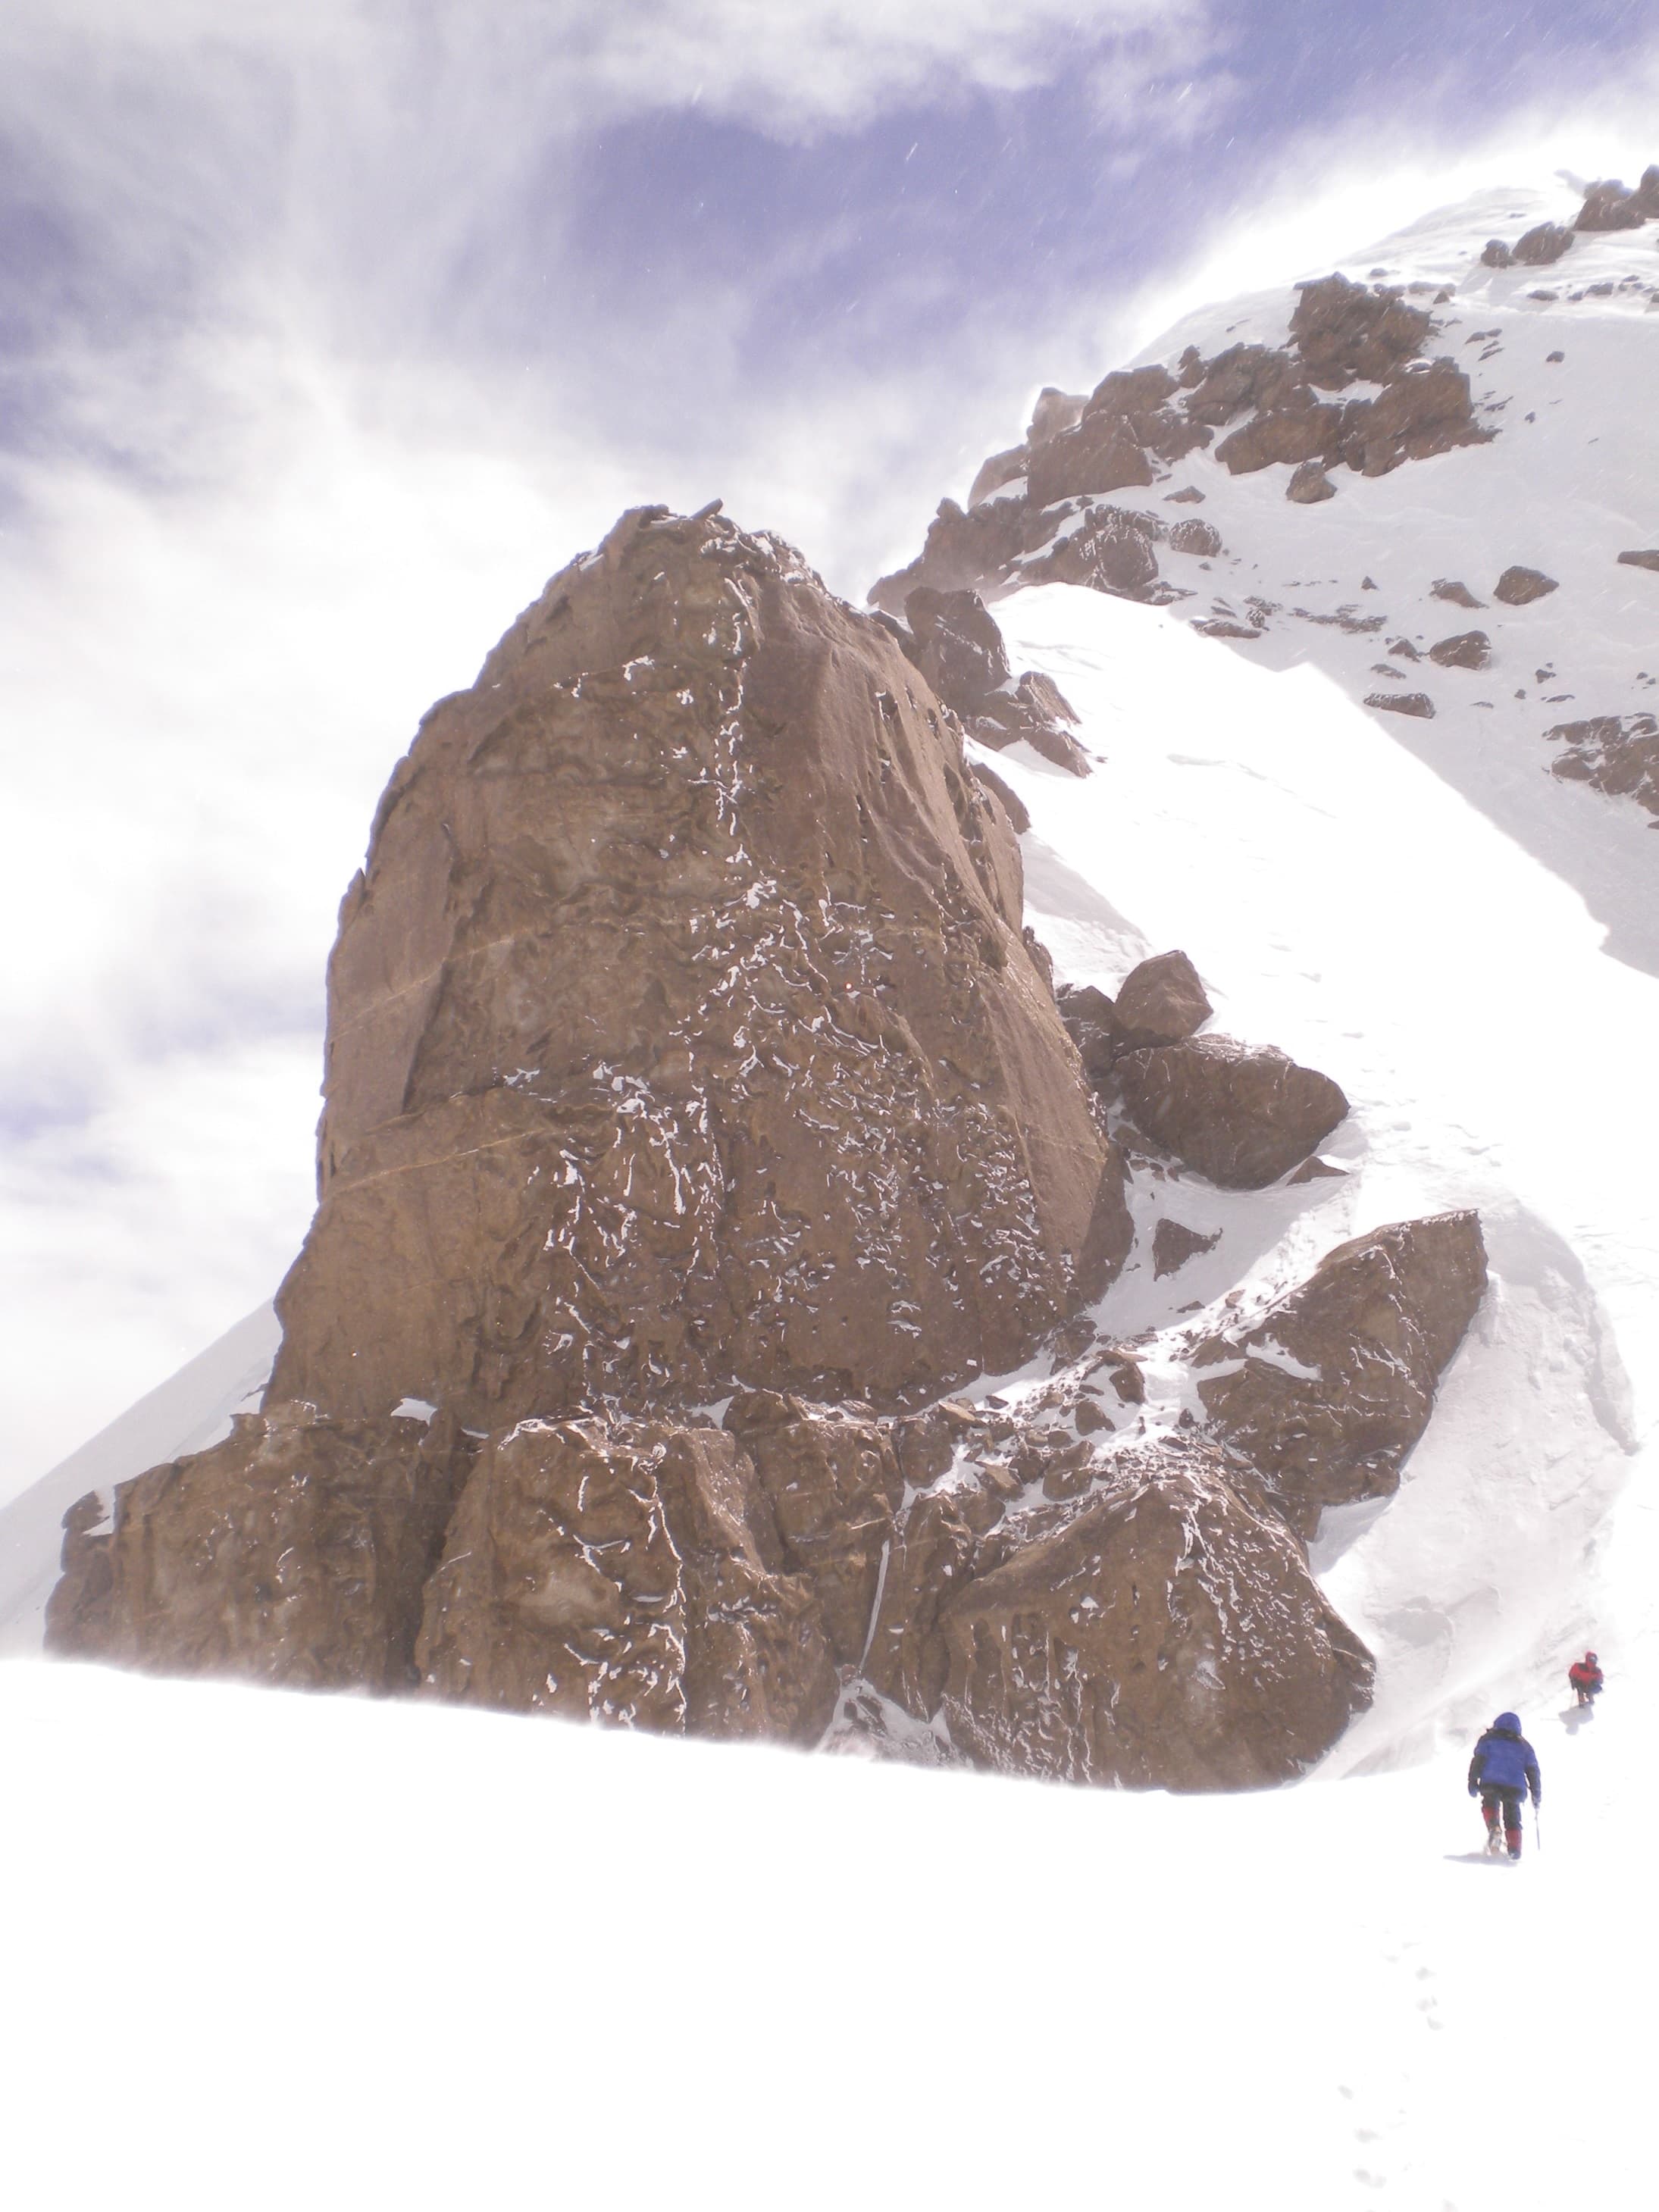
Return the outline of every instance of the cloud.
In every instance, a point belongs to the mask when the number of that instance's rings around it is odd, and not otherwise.
[[[0,26],[0,133],[10,187],[0,407],[0,659],[10,839],[0,885],[0,1020],[9,1049],[0,1060],[0,1249],[21,1257],[0,1320],[24,1376],[8,1414],[22,1458],[55,1458],[273,1287],[307,1215],[325,957],[377,794],[431,699],[465,683],[520,606],[630,503],[724,497],[739,520],[778,527],[848,596],[913,550],[929,509],[1018,428],[1037,383],[1090,384],[1185,305],[1296,274],[1449,190],[1443,132],[1376,173],[1373,138],[1299,129],[1294,161],[1229,28],[1237,8],[1049,0],[571,0],[564,6],[361,0],[13,0]],[[1550,159],[1616,168],[1609,137],[1536,121]],[[1255,149],[1217,185],[1224,132]],[[1148,286],[1146,269],[1184,252],[1176,276]]]

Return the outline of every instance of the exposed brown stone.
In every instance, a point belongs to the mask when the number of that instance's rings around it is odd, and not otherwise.
[[[1291,321],[1291,335],[1312,382],[1327,389],[1341,389],[1355,380],[1385,382],[1407,361],[1419,354],[1433,325],[1428,311],[1411,307],[1389,287],[1369,288],[1335,275],[1296,287],[1300,295]]]
[[[471,1447],[449,1415],[426,1426],[410,1419],[335,1420],[290,1406],[238,1419],[229,1437],[204,1452],[153,1469],[115,1491],[111,1528],[100,1534],[85,1501],[68,1516],[64,1576],[47,1607],[47,1649],[169,1672],[243,1674],[295,1687],[361,1687],[386,1692],[411,1685],[423,1585],[435,1562]]]
[[[1504,570],[1493,588],[1493,596],[1502,603],[1512,605],[1526,605],[1559,588],[1557,581],[1537,569],[1520,565],[1512,565]]]
[[[1659,219],[1659,163],[1646,167],[1638,184],[1632,196],[1633,204],[1646,218]]]
[[[1510,265],[1514,257],[1510,247],[1504,240],[1495,238],[1488,240],[1480,255],[1481,263],[1489,267],[1504,268]]]
[[[1561,780],[1586,783],[1613,797],[1630,797],[1647,811],[1659,817],[1659,721],[1650,713],[1601,715],[1556,726],[1547,732],[1547,738],[1565,748],[1552,765],[1553,774]]]
[[[417,1656],[425,1686],[449,1698],[659,1729],[813,1741],[830,1718],[837,1682],[821,1609],[811,1579],[789,1574],[753,1466],[732,1437],[714,1430],[586,1420],[522,1423],[489,1444],[467,1485],[427,1596]]]
[[[1188,519],[1177,523],[1170,531],[1169,543],[1172,550],[1191,556],[1210,558],[1218,556],[1224,549],[1218,532],[1211,524],[1194,519]]]
[[[1313,504],[1322,502],[1335,496],[1335,487],[1317,461],[1310,460],[1304,463],[1294,471],[1286,486],[1285,496],[1297,504]]]
[[[1111,1489],[1001,1527],[988,1542],[1004,1554],[942,1607],[939,1617],[949,1662],[943,1706],[952,1741],[981,1766],[1091,1783],[1188,1790],[1262,1786],[1292,1778],[1319,1757],[1369,1699],[1370,1660],[1317,1590],[1296,1539],[1235,1488],[1224,1462],[1211,1449],[1170,1441],[1115,1456]]]
[[[1155,480],[1154,465],[1128,424],[1119,418],[1105,416],[1091,418],[1086,415],[1073,428],[1058,434],[1033,454],[1029,479],[1030,502],[1040,509],[1073,495],[1107,495],[1123,488],[1148,485]]]
[[[835,1656],[843,1664],[855,1664],[864,1651],[884,1550],[893,1534],[893,1514],[903,1492],[903,1480],[890,1441],[880,1426],[842,1408],[826,1408],[776,1393],[738,1393],[726,1409],[726,1423],[753,1462],[773,1511],[788,1566],[807,1577],[817,1595]]]
[[[1364,703],[1369,708],[1423,719],[1433,719],[1436,712],[1433,702],[1428,694],[1419,691],[1399,693],[1373,693],[1365,697]]]
[[[1260,1188],[1279,1179],[1315,1149],[1346,1115],[1347,1100],[1330,1078],[1303,1067],[1273,1048],[1249,1046],[1224,1036],[1206,1036],[1121,1056],[1114,1070],[1127,1114],[1139,1129],[1199,1172],[1225,1188]]]
[[[911,656],[939,698],[962,719],[975,737],[999,750],[1022,738],[1044,757],[1077,775],[1089,774],[1088,759],[1063,723],[1078,718],[1049,678],[1027,672],[1016,686],[997,624],[976,592],[941,592],[924,586],[910,592],[904,609],[917,647]]]
[[[1400,376],[1372,400],[1354,401],[1344,411],[1340,440],[1342,455],[1352,468],[1370,477],[1387,473],[1410,459],[1425,459],[1464,444],[1485,441],[1491,434],[1474,421],[1470,380],[1453,362],[1443,357]]]
[[[1212,1334],[1194,1348],[1200,1394],[1212,1430],[1258,1468],[1296,1529],[1311,1536],[1325,1506],[1392,1493],[1407,1455],[1422,1435],[1431,1413],[1437,1380],[1462,1340],[1484,1294],[1487,1267],[1479,1219],[1474,1212],[1456,1212],[1388,1225],[1334,1249],[1304,1283],[1279,1300],[1249,1328]]]
[[[1023,445],[988,457],[977,471],[969,494],[968,506],[970,510],[1006,486],[1024,479],[1029,461],[1029,452]]]
[[[1066,581],[1122,597],[1144,599],[1158,582],[1159,571],[1152,537],[1142,521],[1125,510],[1108,506],[1091,507],[1074,526],[1048,553],[1026,562],[1021,574],[1026,582]]]
[[[1326,455],[1334,447],[1342,427],[1345,410],[1334,403],[1313,401],[1310,392],[1308,404],[1259,415],[1225,438],[1216,448],[1216,457],[1235,474],[1254,472],[1273,464],[1297,464]]]
[[[1047,983],[1023,941],[1015,847],[1005,817],[968,773],[954,729],[887,630],[835,601],[787,550],[724,521],[643,514],[560,576],[489,658],[477,686],[434,710],[380,808],[365,876],[348,893],[333,962],[319,1216],[278,1301],[285,1331],[273,1392],[356,1419],[418,1395],[488,1431],[612,1400],[636,1408],[713,1397],[731,1377],[903,1401],[1017,1362],[1121,1259],[1127,1215]]]
[[[967,1581],[976,1541],[958,1492],[946,1491],[915,1498],[889,1553],[878,1614],[862,1672],[876,1688],[921,1719],[928,1719],[939,1709],[948,1667],[945,1641],[939,1626],[939,1609]]]
[[[1618,563],[1659,572],[1659,549],[1644,549],[1621,551],[1617,556]]]
[[[1532,228],[1518,240],[1513,250],[1513,258],[1522,264],[1538,266],[1552,264],[1561,258],[1573,243],[1573,233],[1571,228],[1549,222],[1544,222]]]
[[[1644,219],[1644,210],[1635,196],[1616,180],[1607,180],[1591,185],[1572,228],[1579,232],[1609,232],[1640,228]]]
[[[1491,640],[1486,632],[1476,629],[1444,638],[1428,647],[1429,658],[1441,666],[1477,670],[1486,667],[1491,659]]]
[[[1032,451],[1076,423],[1088,402],[1086,395],[1066,393],[1054,387],[1044,386],[1039,395],[1027,434],[1026,446]]]
[[[1125,1039],[1112,998],[1094,986],[1066,986],[1057,994],[1057,1004],[1068,1032],[1078,1048],[1085,1074],[1097,1086],[1107,1079],[1118,1052],[1124,1048]]]
[[[1474,596],[1461,580],[1437,578],[1431,586],[1431,596],[1437,599],[1473,610],[1481,608],[1484,604]]]
[[[1221,1238],[1219,1231],[1206,1236],[1164,1215],[1157,1221],[1152,1246],[1154,1279],[1161,1279],[1179,1270],[1188,1259],[1212,1249]]]
[[[1176,1042],[1194,1034],[1213,1012],[1194,965],[1184,951],[1175,950],[1154,956],[1139,963],[1124,980],[1115,1003],[1114,1018],[1125,1045],[1130,1048]]]

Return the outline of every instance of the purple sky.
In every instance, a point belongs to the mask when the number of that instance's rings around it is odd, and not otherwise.
[[[323,959],[377,793],[428,700],[460,683],[540,581],[636,501],[725,498],[740,521],[781,528],[849,595],[914,549],[936,500],[1018,433],[1038,384],[1090,384],[1204,285],[1281,282],[1461,191],[1484,149],[1496,184],[1547,157],[1592,174],[1630,160],[1659,85],[1659,25],[1650,0],[1553,6],[1287,0],[10,0],[0,27],[0,692],[11,842],[0,1005],[0,1333],[13,1415],[0,1496],[61,1455],[270,1290],[307,1219]],[[1334,226],[1374,185],[1360,240]]]

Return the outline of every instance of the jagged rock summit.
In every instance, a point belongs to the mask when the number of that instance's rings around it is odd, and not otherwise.
[[[433,1695],[653,1729],[877,1747],[1093,1782],[1212,1789],[1284,1781],[1317,1759],[1370,1696],[1370,1659],[1318,1589],[1304,1548],[1323,1499],[1386,1486],[1420,1427],[1485,1282],[1478,1225],[1465,1219],[1449,1294],[1419,1264],[1418,1224],[1378,1233],[1400,1265],[1336,1264],[1310,1278],[1277,1326],[1365,1385],[1390,1420],[1386,1464],[1321,1401],[1322,1459],[1310,1468],[1299,1405],[1240,1401],[1212,1346],[1159,1406],[1132,1347],[1100,1342],[1090,1307],[1122,1269],[1133,1240],[1113,1111],[1158,1125],[1148,1065],[1221,1069],[1230,1082],[1160,1079],[1182,1109],[1158,1170],[1255,1186],[1298,1162],[1347,1109],[1335,1084],[1271,1050],[1210,1036],[1204,979],[1178,951],[1057,1004],[1048,957],[1025,927],[1015,818],[928,672],[1006,739],[1066,703],[1012,678],[980,603],[914,601],[914,629],[845,606],[776,538],[740,530],[714,507],[690,518],[641,508],[556,578],[491,653],[475,686],[434,708],[386,789],[332,954],[317,1216],[278,1300],[284,1335],[264,1406],[219,1443],[72,1508],[47,1627],[52,1648],[142,1666]],[[947,1395],[1041,1354],[1053,1378],[1010,1402]],[[1409,1389],[1389,1396],[1386,1351],[1409,1347]]]
[[[625,517],[597,552],[562,571],[491,653],[474,688],[433,708],[379,808],[364,871],[347,892],[332,959],[317,1219],[277,1302],[285,1333],[271,1394],[352,1418],[386,1413],[405,1395],[441,1402],[475,1428],[612,1405],[635,1411],[718,1397],[738,1382],[900,1402],[1017,1363],[1047,1328],[1103,1286],[1128,1243],[1119,1167],[1093,1118],[1043,966],[1024,939],[1019,851],[1002,806],[967,767],[958,730],[884,627],[837,602],[790,550],[713,513],[686,520],[647,508]]]

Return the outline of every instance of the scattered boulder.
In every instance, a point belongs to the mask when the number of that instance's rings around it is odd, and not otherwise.
[[[1364,702],[1369,708],[1421,719],[1435,718],[1436,710],[1431,697],[1424,691],[1368,694]]]
[[[1092,986],[1066,986],[1056,995],[1063,1023],[1079,1051],[1085,1074],[1096,1087],[1106,1081],[1119,1051],[1124,1048],[1126,1040],[1111,997]]]
[[[1188,519],[1175,524],[1170,532],[1168,543],[1174,551],[1206,558],[1214,558],[1223,551],[1223,544],[1218,532],[1212,525],[1196,519]]]
[[[1114,1067],[1126,1110],[1137,1128],[1196,1171],[1226,1188],[1259,1188],[1276,1181],[1316,1148],[1347,1115],[1347,1101],[1338,1085],[1323,1074],[1301,1066],[1275,1048],[1250,1046],[1224,1036],[1206,1036],[1123,1054]]]
[[[1501,269],[1511,265],[1514,257],[1509,246],[1502,240],[1493,238],[1487,240],[1480,258],[1483,265]]]
[[[1641,228],[1645,214],[1636,196],[1615,180],[1606,180],[1591,185],[1572,228],[1579,232],[1609,232]]]
[[[1493,589],[1493,596],[1504,604],[1518,606],[1528,604],[1558,589],[1559,582],[1537,569],[1518,564],[1510,566],[1503,573]]]
[[[1491,659],[1491,640],[1486,632],[1475,629],[1443,639],[1428,648],[1429,658],[1440,666],[1476,670],[1485,668]]]
[[[1659,549],[1644,549],[1620,551],[1617,556],[1618,563],[1659,572]]]
[[[1638,184],[1632,196],[1632,203],[1646,219],[1659,219],[1659,165],[1649,165],[1644,170]]]
[[[1207,1336],[1193,1349],[1199,1392],[1212,1431],[1258,1470],[1294,1528],[1310,1538],[1324,1507],[1393,1493],[1406,1456],[1422,1436],[1432,1410],[1436,1386],[1479,1308],[1486,1282],[1486,1253],[1477,1215],[1461,1212],[1387,1225],[1335,1248],[1308,1278],[1248,1328]]]
[[[1431,595],[1437,599],[1473,610],[1481,608],[1484,603],[1476,599],[1460,580],[1437,579],[1431,585]]]
[[[1343,412],[1341,453],[1352,468],[1370,477],[1389,472],[1407,460],[1430,458],[1461,445],[1486,441],[1492,434],[1475,422],[1469,377],[1450,360],[1443,358],[1405,370],[1374,399],[1352,402]]]
[[[1161,1216],[1155,1227],[1152,1246],[1154,1279],[1161,1279],[1179,1270],[1188,1260],[1212,1249],[1221,1238],[1219,1230],[1206,1236],[1167,1216]]]
[[[1556,726],[1546,733],[1549,740],[1565,748],[1552,765],[1552,772],[1561,780],[1585,783],[1613,797],[1629,797],[1650,814],[1659,817],[1659,720],[1648,712],[1596,716]]]
[[[1109,1488],[995,1530],[981,1549],[986,1564],[938,1613],[948,1664],[943,1707],[952,1741],[981,1767],[1117,1786],[1204,1790],[1269,1786],[1307,1770],[1370,1699],[1370,1656],[1319,1592],[1300,1546],[1273,1513],[1255,1504],[1214,1449],[1175,1439],[1113,1457]]]
[[[1132,599],[1146,600],[1158,582],[1159,572],[1153,539],[1144,521],[1129,512],[1108,505],[1089,507],[1077,523],[1048,551],[1025,562],[1021,572],[1024,582],[1065,581]]]
[[[1119,989],[1113,1016],[1127,1049],[1176,1042],[1194,1034],[1213,1012],[1194,965],[1184,952],[1177,950],[1152,957],[1133,968]]]
[[[106,1530],[94,1497],[67,1516],[63,1576],[48,1604],[46,1638],[48,1651],[173,1673],[234,1674],[297,1688],[361,1687],[384,1693],[412,1686],[424,1584],[436,1563],[455,1498],[470,1465],[472,1445],[447,1413],[426,1425],[410,1419],[331,1419],[298,1406],[237,1418],[229,1437],[202,1452],[156,1468],[116,1489]]]
[[[1571,228],[1546,222],[1535,226],[1522,235],[1513,249],[1513,260],[1524,265],[1540,266],[1552,264],[1561,258],[1573,244],[1573,231]]]
[[[1304,504],[1320,503],[1334,496],[1336,488],[1318,462],[1308,459],[1294,471],[1286,486],[1286,498],[1296,503]]]

